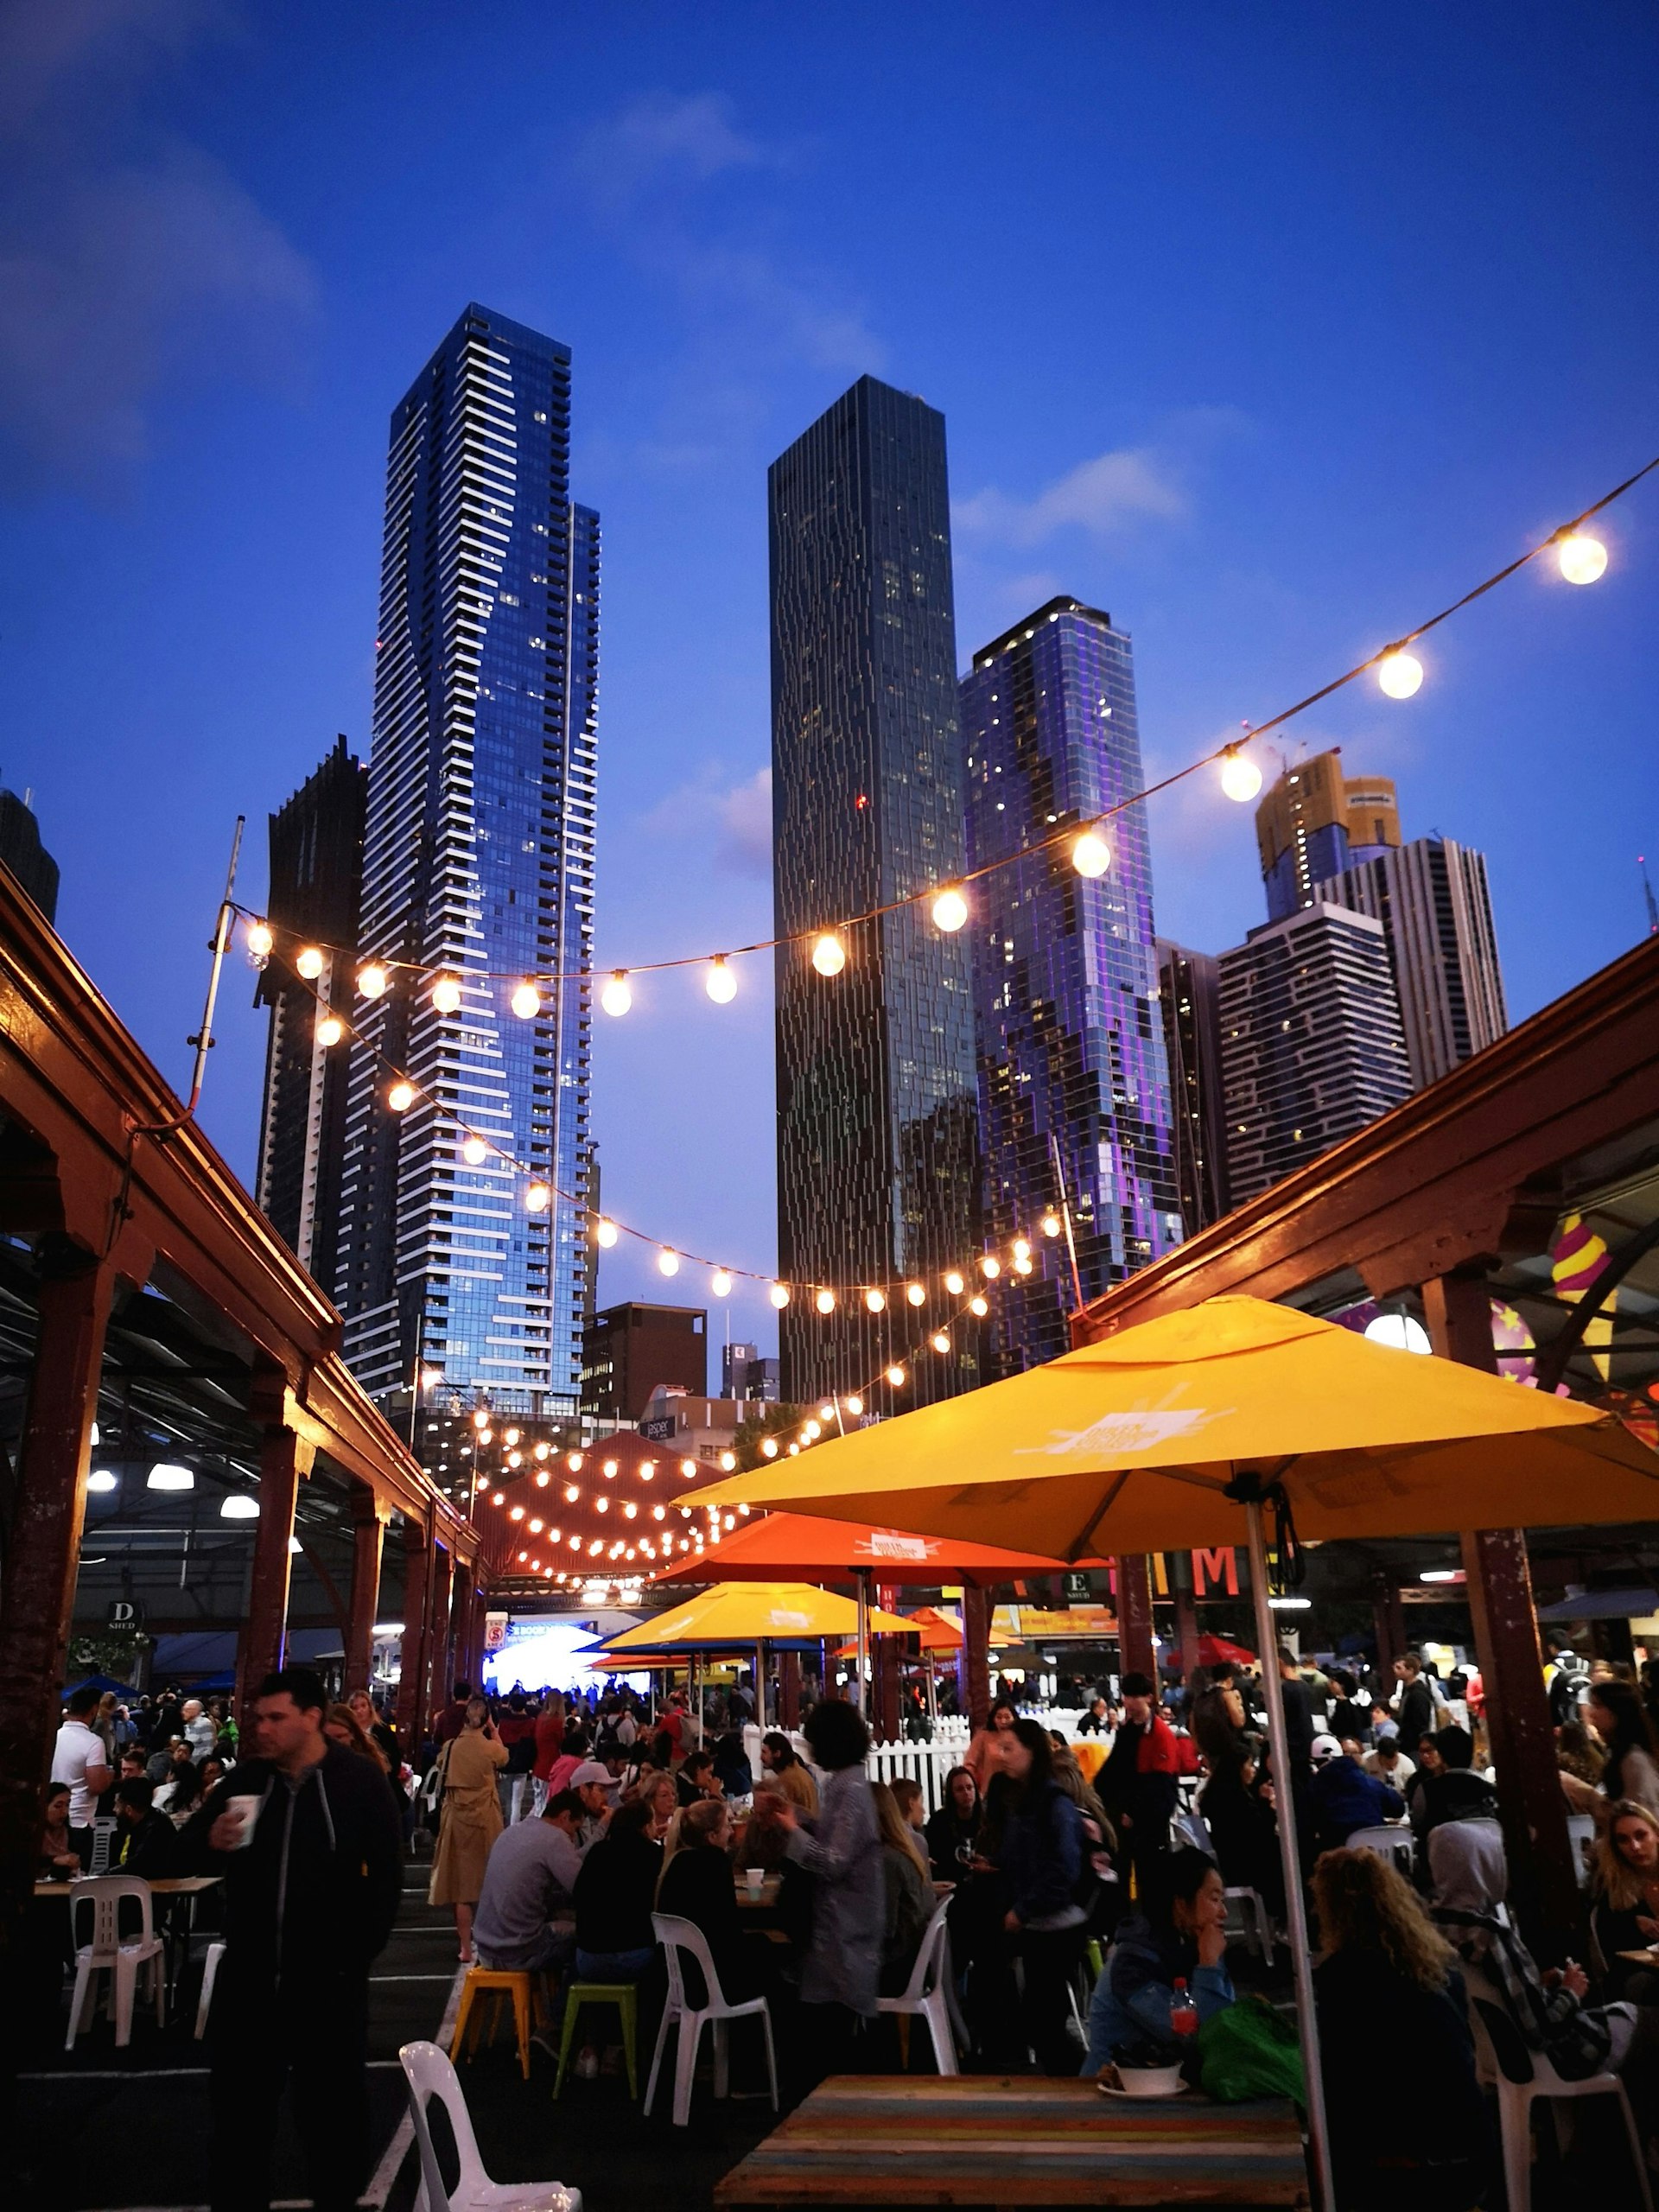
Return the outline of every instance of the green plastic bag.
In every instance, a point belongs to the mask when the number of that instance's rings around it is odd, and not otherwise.
[[[1218,2102],[1234,2102],[1268,2097],[1287,2098],[1300,2105],[1306,2104],[1306,2086],[1301,2052],[1295,2028],[1272,2005],[1260,1996],[1249,1995],[1205,2022],[1196,2040],[1203,2091]]]

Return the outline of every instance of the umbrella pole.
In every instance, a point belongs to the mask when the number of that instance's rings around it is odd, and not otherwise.
[[[1269,1600],[1265,1535],[1266,1504],[1259,1500],[1247,1508],[1251,1580],[1269,1734],[1269,1754],[1276,1800],[1277,1822],[1287,1897],[1287,1915],[1306,2088],[1309,2134],[1318,2205],[1325,2212],[1336,2212],[1306,1916],[1303,1893],[1281,1685],[1277,1667],[1277,1632]]]
[[[869,1642],[868,1611],[868,1599],[869,1570],[860,1570],[857,1575],[857,1653],[855,1663],[857,1669],[857,1688],[856,1706],[861,1714],[868,1714],[868,1707],[867,1681]]]

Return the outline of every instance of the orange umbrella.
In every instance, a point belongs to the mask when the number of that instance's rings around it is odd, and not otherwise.
[[[885,1527],[794,1513],[775,1513],[747,1521],[702,1556],[684,1556],[655,1572],[649,1580],[666,1583],[747,1580],[831,1580],[847,1581],[867,1575],[878,1585],[936,1585],[947,1582],[984,1588],[1020,1577],[1065,1572],[1065,1563],[1055,1558],[957,1539],[912,1535]]]

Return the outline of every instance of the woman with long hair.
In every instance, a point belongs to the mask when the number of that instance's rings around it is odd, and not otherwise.
[[[491,1847],[504,1827],[495,1777],[507,1761],[507,1749],[498,1738],[486,1699],[474,1695],[465,1704],[462,1728],[439,1753],[440,1828],[429,1888],[429,1904],[452,1906],[456,1929],[459,1957],[462,1963],[473,1963],[472,1921]]]
[[[1659,1812],[1659,1765],[1653,1728],[1637,1690],[1630,1684],[1612,1679],[1593,1683],[1586,1703],[1586,1714],[1607,1754],[1599,1784],[1609,1801],[1636,1800]]]
[[[1077,2063],[1069,1993],[1081,1959],[1089,1912],[1078,1897],[1085,1873],[1084,1824],[1080,1812],[1053,1777],[1052,1749],[1046,1735],[1035,1721],[1018,1719],[1003,1753],[1004,1770],[1015,1792],[998,1858],[1011,1891],[1003,1926],[1023,1961],[1022,2031],[1025,2045],[1035,2052],[1040,2069],[1050,2074],[1073,2074]]]
[[[767,1947],[749,1944],[744,1934],[730,1852],[734,1827],[729,1807],[724,1801],[714,1798],[686,1808],[678,1815],[678,1847],[658,1885],[656,1910],[688,1920],[696,1926],[707,1939],[724,1996],[740,2002],[760,1992],[760,1961],[753,1954]],[[700,1986],[688,1990],[688,2001],[698,2007],[705,2001]]]
[[[1479,2202],[1487,2180],[1487,2127],[1456,1954],[1394,1865],[1375,1853],[1344,1848],[1324,1853],[1313,1870],[1313,1891],[1324,1956],[1314,1975],[1330,2138],[1337,2163],[1338,2200],[1356,2212],[1393,2212],[1405,2194],[1420,2212],[1464,2212]],[[1363,2047],[1411,2054],[1414,2075],[1427,2091],[1414,2105],[1411,2126],[1402,2135],[1376,2129],[1374,2086],[1353,2063],[1352,2053]]]
[[[906,1986],[935,1903],[927,1864],[916,1831],[908,1825],[890,1786],[879,1780],[871,1785],[880,1846],[885,1890],[886,1921],[881,1955],[881,1991],[889,1995],[901,1993]]]
[[[974,1854],[982,1820],[982,1796],[970,1770],[959,1764],[946,1774],[941,1803],[925,1823],[925,1833],[934,1879],[960,1884],[964,1880]]]
[[[1122,1926],[1095,1987],[1088,2019],[1088,2048],[1082,2071],[1087,2076],[1096,2075],[1119,2051],[1148,2044],[1173,2063],[1181,2057],[1183,2046],[1170,2021],[1176,1981],[1184,1981],[1202,2022],[1234,2004],[1235,1993],[1225,1961],[1225,1895],[1221,1872],[1212,1857],[1195,1849],[1183,1849],[1153,1859],[1134,1915]]]
[[[975,1732],[963,1760],[982,1797],[987,1792],[991,1777],[1002,1769],[1007,1744],[1020,1715],[1011,1700],[1001,1695],[993,1700],[983,1723]]]
[[[1613,1999],[1659,2005],[1659,1960],[1648,1966],[1621,1955],[1631,1950],[1650,1950],[1659,1941],[1659,1816],[1648,1806],[1632,1799],[1614,1801],[1598,1840],[1592,1924],[1592,1937],[1609,1995]]]
[[[786,1854],[817,1878],[810,1942],[802,1971],[802,2005],[814,2009],[817,2030],[811,2039],[828,2071],[849,2062],[855,2024],[875,2017],[886,1916],[886,1881],[874,1802],[864,1766],[869,1746],[868,1729],[855,1707],[842,1700],[823,1699],[811,1709],[803,1729],[817,1766],[824,1773],[818,1815],[809,1822],[786,1799],[768,1800],[770,1815],[791,1830]]]

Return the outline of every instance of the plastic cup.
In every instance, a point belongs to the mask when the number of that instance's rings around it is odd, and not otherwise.
[[[263,1796],[249,1794],[242,1794],[230,1796],[224,1810],[238,1821],[238,1831],[234,1847],[239,1849],[247,1847],[251,1844],[263,1803]]]
[[[765,1868],[751,1866],[745,1870],[747,1885],[751,1899],[759,1899],[763,1892],[765,1876]]]

